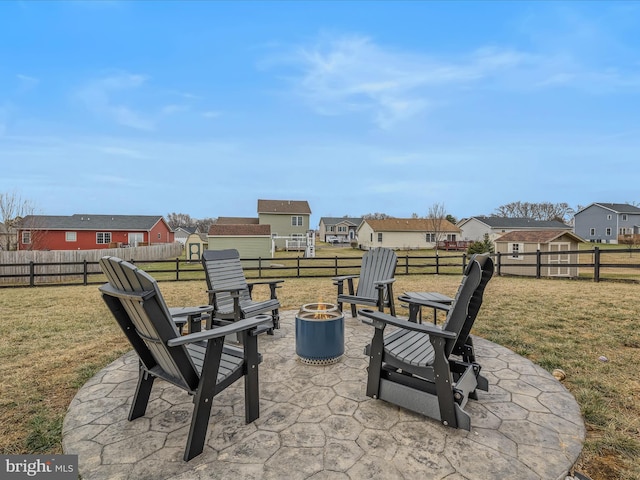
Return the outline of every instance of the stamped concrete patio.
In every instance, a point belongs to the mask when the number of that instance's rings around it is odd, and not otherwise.
[[[478,359],[490,384],[489,393],[479,391],[479,401],[470,401],[466,407],[472,418],[472,432],[447,428],[430,419],[365,396],[367,359],[362,350],[371,338],[372,328],[345,314],[345,357],[331,366],[312,366],[301,363],[295,355],[294,312],[283,312],[280,330],[273,336],[262,335],[259,341],[264,360],[260,367],[261,417],[251,425],[244,424],[243,385],[241,380],[215,398],[205,452],[186,464],[182,459],[193,405],[188,394],[162,381],[156,381],[146,416],[129,423],[127,417],[137,378],[137,358],[130,352],[106,367],[82,387],[70,405],[63,427],[63,453],[79,455],[79,472],[83,479],[317,479],[444,479],[451,480],[518,479],[545,480],[564,479],[581,452],[585,431],[579,407],[570,393],[545,370],[505,348],[479,338],[475,339]]]

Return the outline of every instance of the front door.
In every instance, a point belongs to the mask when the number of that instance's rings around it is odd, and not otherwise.
[[[143,233],[135,232],[131,232],[129,233],[128,234],[128,240],[129,246],[134,247],[138,246],[138,244],[144,241],[144,235]]]
[[[568,265],[570,261],[570,256],[568,253],[570,245],[569,243],[550,243],[549,246],[549,276],[569,276],[569,269]]]

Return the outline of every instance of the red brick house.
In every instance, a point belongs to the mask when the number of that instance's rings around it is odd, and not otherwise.
[[[134,246],[170,243],[174,243],[174,234],[162,216],[128,215],[105,215],[75,214],[70,216],[29,215],[24,218],[18,230],[18,250],[81,250],[98,249],[129,245]]]

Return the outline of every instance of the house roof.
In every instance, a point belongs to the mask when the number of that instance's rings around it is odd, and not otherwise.
[[[271,236],[271,226],[267,224],[256,225],[254,224],[212,224],[209,229],[208,236]]]
[[[214,223],[219,225],[230,224],[259,224],[259,218],[255,217],[219,217]]]
[[[307,201],[285,200],[268,200],[258,199],[258,213],[293,214],[311,214],[311,210]]]
[[[321,217],[320,222],[326,225],[336,225],[342,223],[346,223],[353,226],[358,226],[362,222],[363,218],[361,217]]]
[[[596,202],[598,203],[593,203],[587,207],[584,208],[577,213],[579,213],[594,205],[610,210],[616,213],[640,214],[640,207],[628,204],[616,203],[610,203]]]
[[[520,229],[524,228],[543,229],[570,230],[571,227],[558,220],[543,221],[526,218],[515,218],[492,216],[473,216],[466,220],[468,221],[474,219],[492,228],[516,228]]]
[[[176,232],[180,230],[190,235],[196,232],[197,228],[196,226],[191,227],[183,226],[179,226],[174,229],[174,232]]]
[[[35,230],[125,230],[149,231],[159,222],[164,220],[163,216],[133,215],[105,215],[83,214],[76,214],[69,216],[28,215],[23,220],[20,227]]]
[[[513,231],[505,234],[495,240],[497,242],[512,242],[535,243],[547,243],[557,239],[563,236],[568,236],[578,242],[584,242],[584,240],[577,235],[570,231],[564,230],[528,230],[526,231]]]
[[[373,230],[378,232],[385,231],[404,232],[432,232],[436,230],[432,219],[417,219],[411,218],[409,219],[395,218],[377,220],[369,219],[364,220]],[[444,218],[439,227],[440,232],[460,232],[460,229]]]

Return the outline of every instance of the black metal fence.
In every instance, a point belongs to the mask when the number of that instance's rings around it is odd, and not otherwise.
[[[87,285],[104,283],[106,279],[100,270],[98,262],[85,261],[79,262],[38,263],[33,261],[19,264],[0,264],[0,287],[30,287],[50,285]],[[252,264],[244,268],[248,279],[269,278],[300,278],[329,277],[359,273],[361,261],[359,257],[325,256],[309,258],[302,257],[256,258],[242,260]],[[563,262],[562,267],[579,269],[579,273],[573,277],[596,281],[611,280],[640,282],[640,249],[630,249],[604,250],[597,247],[591,250],[568,251],[561,254],[580,259],[574,263]],[[396,275],[431,274],[462,274],[469,258],[463,254],[418,256],[414,255],[399,255]],[[169,260],[130,261],[146,271],[159,281],[205,280],[204,272],[201,263],[176,258]],[[550,276],[544,273],[548,267],[558,267],[557,260],[549,261],[558,256],[558,252],[538,252],[518,253],[521,260],[517,265],[520,269],[530,267],[531,273],[527,275],[541,278]],[[508,261],[512,254],[498,253],[494,255],[497,275],[518,275],[510,272],[514,265]]]

